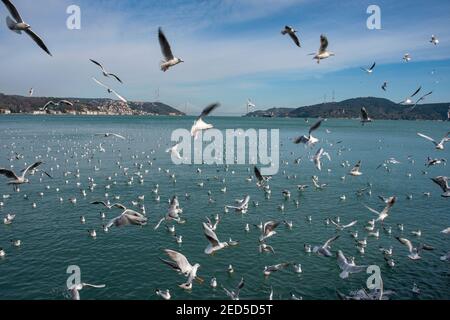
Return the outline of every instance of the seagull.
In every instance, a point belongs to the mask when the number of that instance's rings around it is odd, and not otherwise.
[[[354,273],[358,273],[363,271],[367,269],[367,266],[358,266],[353,263],[354,262],[349,262],[341,250],[338,250],[337,255],[336,253],[337,259],[337,261],[338,265],[342,271],[339,276],[341,277],[339,278],[345,279],[349,277],[349,274]]]
[[[242,276],[241,280],[238,285],[236,289],[231,291],[223,287],[222,287],[228,297],[232,298],[231,299],[236,301],[240,299],[239,298],[240,291],[244,286],[245,284],[244,279]]]
[[[441,187],[441,188],[444,192],[441,196],[446,198],[450,197],[450,188],[448,183],[449,179],[448,177],[444,176],[439,176],[435,178],[431,178],[432,181]]]
[[[216,220],[214,224],[213,225],[211,221],[208,217],[204,217],[207,219],[207,223],[206,223],[209,228],[213,231],[216,231],[218,225],[220,221],[220,219]]]
[[[423,138],[432,142],[437,150],[444,150],[444,143],[449,142],[450,140],[450,132],[448,132],[440,141],[439,143],[432,138],[428,136],[421,133],[417,133],[417,135]]]
[[[127,208],[121,204],[114,204],[114,207],[119,208],[123,210],[122,214],[115,218],[109,221],[107,225],[106,224],[106,228],[109,228],[114,225],[114,226],[119,227],[127,225],[136,225],[143,226],[147,224],[147,218],[143,215],[142,214],[135,211]]]
[[[187,282],[179,286],[184,289],[191,289],[193,280],[196,280],[200,282],[204,282],[201,278],[197,277],[197,272],[201,265],[197,263],[193,265],[191,265],[186,257],[182,254],[178,252],[168,249],[164,249],[165,252],[169,257],[172,261],[168,261],[160,258],[161,261],[188,278]]]
[[[403,60],[406,62],[412,61],[410,60],[412,59],[409,53],[405,53],[403,57]]]
[[[203,122],[203,118],[207,116],[213,111],[221,105],[217,103],[215,103],[206,107],[199,116],[194,123],[194,124],[191,129],[191,136],[197,138],[199,132],[203,130],[207,130],[213,128],[213,125]]]
[[[96,78],[92,78],[96,83],[105,88],[106,88],[108,93],[112,93],[120,100],[125,103],[127,103],[127,100],[120,95],[115,91],[109,88],[109,87],[102,83],[98,80]]]
[[[425,244],[420,244],[419,247],[413,247],[411,241],[405,238],[395,237],[399,242],[408,247],[409,253],[408,257],[413,260],[417,260],[421,259],[420,255],[419,255],[422,250],[426,250],[431,251],[429,250],[434,250],[434,248]]]
[[[439,39],[434,35],[432,35],[431,38],[430,43],[434,44],[435,45],[439,44]]]
[[[264,243],[263,241],[259,246],[259,252],[261,253],[265,252],[269,252],[273,254],[275,254],[275,251],[273,247]]]
[[[405,105],[412,105],[413,103],[412,98],[415,96],[421,91],[422,87],[421,86],[409,97],[408,97],[403,101],[398,104]]]
[[[333,219],[330,219],[330,222],[337,228],[335,229],[342,230],[343,230],[351,227],[357,224],[357,220],[353,221],[346,225],[343,225],[334,221]]]
[[[217,251],[229,246],[230,245],[226,242],[220,242],[216,234],[213,230],[211,230],[207,224],[203,222],[203,227],[205,236],[210,243],[204,251],[205,254],[210,255]]]
[[[14,4],[9,0],[2,0],[2,1],[10,13],[14,20],[7,16],[6,21],[7,25],[10,30],[19,34],[23,31],[32,38],[35,43],[49,55],[52,56],[52,55],[41,38],[32,30],[30,25],[24,22]]]
[[[446,163],[446,159],[442,158],[443,159],[433,159],[429,157],[427,158],[427,162],[426,166],[428,167],[441,164],[445,164]]]
[[[387,89],[388,83],[389,82],[385,81],[382,86],[383,87],[381,87],[383,91],[386,91]]]
[[[54,101],[50,101],[45,104],[43,108],[39,109],[42,111],[43,111],[47,110],[50,105],[57,106],[64,104],[69,106],[73,106],[74,104],[71,102],[67,100],[61,100],[55,103]]]
[[[321,160],[322,156],[326,156],[329,160],[330,161],[331,161],[331,157],[330,157],[329,153],[325,152],[323,148],[320,148],[316,153],[313,158],[313,161],[316,167],[320,172],[321,170]]]
[[[420,102],[425,100],[426,97],[431,95],[432,93],[433,95],[433,91],[431,91],[426,94],[422,96],[417,100],[413,106],[409,111],[412,111]]]
[[[386,207],[380,212],[377,211],[367,206],[364,206],[370,211],[378,215],[378,218],[374,221],[380,221],[383,223],[386,218],[388,217],[389,211],[395,203],[397,199],[394,195],[393,197],[390,197],[387,201]]]
[[[13,185],[15,189],[20,185],[22,184],[29,183],[29,180],[25,177],[28,173],[33,171],[38,167],[44,163],[40,161],[37,162],[29,166],[25,169],[24,169],[19,177],[18,175],[12,171],[8,169],[4,169],[0,168],[0,175],[3,175],[8,178],[11,179],[7,184],[9,185]]]
[[[320,47],[318,52],[310,54],[310,55],[314,55],[313,59],[316,59],[318,65],[320,62],[320,60],[326,59],[330,57],[330,56],[334,56],[336,55],[332,52],[327,51],[328,45],[328,40],[326,36],[325,35],[321,35],[320,38]]]
[[[331,257],[332,255],[330,251],[331,247],[331,243],[338,239],[340,236],[341,235],[337,235],[332,238],[328,239],[323,245],[319,246],[314,246],[313,251],[315,253],[322,256]]]
[[[297,47],[301,47],[300,41],[299,40],[296,34],[297,32],[294,28],[289,26],[285,26],[285,28],[280,33],[284,35],[289,34],[289,35],[296,45]]]
[[[265,266],[263,272],[266,277],[270,276],[271,274],[271,273],[279,271],[286,268],[287,267],[291,265],[291,263],[282,263],[278,264],[270,266]]]
[[[161,219],[155,227],[154,230],[157,230],[162,222],[165,221],[174,221],[182,225],[185,221],[181,219],[180,215],[183,211],[180,207],[179,201],[177,196],[173,196],[169,204],[169,207],[166,216]]]
[[[372,120],[369,116],[367,111],[364,106],[363,108],[362,106],[361,111],[361,122],[363,126],[366,123],[372,122]]]
[[[275,235],[276,233],[275,229],[280,225],[280,222],[270,221],[269,221],[265,223],[264,224],[261,231],[262,232],[260,237],[258,241],[263,242],[267,239]]]
[[[312,132],[313,132],[318,129],[321,125],[323,121],[323,119],[319,119],[316,123],[311,126],[309,130],[308,136],[304,135],[300,137],[298,137],[294,139],[294,143],[297,144],[303,143],[306,144],[311,147],[319,141],[318,139],[312,136]]]
[[[249,98],[247,101],[247,106],[250,110],[250,108],[255,108],[256,106]]]
[[[182,159],[182,158],[178,150],[178,149],[180,145],[181,144],[177,144],[172,147],[167,149],[166,152],[166,153],[170,153],[171,155],[172,156],[178,159]]]
[[[269,181],[272,177],[270,176],[263,176],[258,168],[255,165],[254,170],[254,172],[256,177],[258,181],[257,185],[258,187],[265,186],[268,180]]]
[[[101,285],[94,285],[86,283],[79,283],[81,284],[76,284],[72,286],[69,288],[68,289],[71,295],[72,300],[80,300],[80,295],[79,291],[86,287],[97,288],[104,288],[107,286],[103,284]]]
[[[120,138],[118,139],[126,140],[124,139],[126,138],[121,135],[113,133],[98,133],[100,134],[96,134],[96,136],[102,136],[106,138],[113,137]]]
[[[102,64],[92,59],[90,59],[91,62],[95,64],[101,68],[104,76],[106,77],[110,77],[110,76],[115,78],[115,79],[121,83],[123,83],[119,77],[112,73],[107,72],[105,68],[104,68]]]
[[[165,300],[169,300],[171,299],[171,295],[169,290],[161,291],[163,290],[157,289],[156,288],[155,294],[159,296]]]
[[[349,173],[349,175],[356,176],[361,176],[362,174],[362,172],[360,172],[361,164],[361,159],[351,170]]]
[[[32,97],[34,93],[34,88],[30,88],[29,92],[27,93],[29,93],[29,97]]]
[[[376,65],[376,62],[374,62],[372,66],[368,69],[364,68],[361,67],[362,70],[369,74],[372,74],[374,69]]]
[[[440,257],[440,260],[443,261],[450,261],[450,252],[447,252],[446,254]]]
[[[162,71],[165,72],[171,68],[172,67],[180,63],[184,62],[182,59],[174,57],[169,43],[165,35],[160,27],[158,31],[158,37],[162,53],[164,56],[165,60],[162,61],[160,66]]]
[[[231,206],[227,205],[226,208],[229,209],[235,209],[236,212],[246,213],[247,212],[249,203],[250,197],[249,195],[246,195],[244,199],[239,201],[238,202],[237,206]]]

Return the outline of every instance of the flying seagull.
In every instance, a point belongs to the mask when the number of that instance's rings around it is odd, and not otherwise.
[[[364,68],[361,67],[362,70],[369,74],[372,74],[374,69],[376,65],[376,62],[374,62],[372,66],[368,69]]]
[[[246,195],[244,199],[238,201],[237,205],[234,206],[228,205],[225,207],[229,209],[233,209],[237,212],[240,212],[245,214],[247,212],[249,203],[250,197],[249,195]]]
[[[301,47],[301,45],[299,39],[296,34],[298,32],[293,27],[289,26],[285,26],[285,28],[280,32],[284,35],[289,34],[289,35],[296,45],[296,46]]]
[[[432,138],[428,136],[421,133],[417,133],[417,135],[427,140],[432,142],[437,150],[444,150],[444,145],[445,143],[450,141],[450,136],[449,138],[450,132],[448,132],[445,137],[443,137],[439,143]]]
[[[382,86],[383,87],[381,87],[383,91],[386,91],[387,89],[388,83],[389,82],[385,81]]]
[[[313,59],[316,59],[318,64],[320,63],[320,60],[326,59],[332,56],[334,56],[336,55],[332,52],[327,51],[328,45],[329,44],[328,41],[327,37],[325,35],[321,35],[320,38],[320,47],[318,52],[310,54],[310,55],[314,55]]]
[[[358,161],[356,165],[353,167],[349,173],[349,175],[356,176],[361,176],[362,174],[362,172],[360,172],[361,165],[361,161],[362,160]]]
[[[323,119],[319,119],[316,123],[311,126],[309,130],[308,136],[305,135],[295,138],[294,141],[295,144],[299,144],[301,143],[305,144],[309,146],[312,146],[318,142],[320,141],[316,138],[312,136],[312,132],[313,132],[318,129],[321,125],[323,121]]]
[[[97,288],[104,288],[107,286],[103,284],[101,285],[94,285],[86,283],[79,283],[81,284],[76,284],[72,286],[69,288],[68,289],[71,295],[72,300],[80,300],[80,295],[79,291],[86,287]]]
[[[332,255],[330,251],[331,247],[331,243],[338,239],[340,236],[341,235],[337,235],[327,240],[324,244],[320,246],[316,246],[313,248],[313,252],[317,254],[322,256],[331,257]]]
[[[394,195],[393,197],[388,198],[386,204],[385,208],[380,212],[377,211],[367,206],[364,206],[370,211],[378,215],[378,218],[374,221],[380,221],[383,223],[386,218],[388,217],[389,211],[395,203],[397,199]]]
[[[49,55],[52,56],[52,55],[41,38],[37,34],[33,32],[30,25],[24,22],[14,4],[9,0],[2,0],[2,1],[10,13],[14,20],[9,17],[6,18],[6,22],[9,29],[19,34],[23,31],[32,38],[35,43]]]
[[[40,161],[37,162],[29,166],[25,169],[22,172],[20,176],[19,176],[11,170],[7,169],[4,169],[0,168],[0,175],[4,175],[6,177],[10,179],[10,181],[6,184],[10,185],[13,185],[15,189],[17,186],[22,184],[29,183],[29,179],[25,178],[28,173],[34,170],[38,167],[44,163]]]
[[[407,247],[409,251],[409,253],[408,257],[413,260],[417,260],[421,259],[420,253],[422,250],[426,250],[431,251],[429,250],[434,250],[434,248],[425,244],[420,244],[419,247],[413,247],[413,245],[411,241],[405,238],[395,237],[398,241]]]
[[[410,105],[413,104],[412,98],[415,96],[421,91],[422,87],[421,86],[409,97],[408,97],[403,101],[398,104],[406,105]]]
[[[120,100],[125,103],[127,103],[127,100],[121,96],[115,91],[109,88],[109,87],[102,83],[98,80],[96,78],[92,78],[96,83],[105,88],[106,88],[108,93],[112,93]]]
[[[339,276],[341,277],[339,278],[345,279],[349,277],[349,274],[354,273],[358,273],[366,270],[368,266],[358,266],[353,263],[354,262],[349,262],[341,250],[337,250],[339,251],[336,254],[337,258],[337,262],[339,267],[342,271]]]
[[[126,138],[121,135],[113,133],[99,133],[95,135],[98,136],[102,136],[106,138],[113,137],[120,138],[118,139],[126,140],[124,139]]]
[[[324,155],[325,156],[331,161],[331,157],[330,157],[329,153],[325,152],[323,148],[320,148],[316,153],[313,158],[313,161],[316,167],[320,172],[322,167],[321,160],[321,159]]]
[[[412,61],[410,60],[412,59],[409,53],[405,53],[403,57],[403,60],[406,62]]]
[[[133,210],[127,208],[121,204],[114,204],[113,207],[118,208],[123,210],[123,212],[117,217],[109,221],[107,225],[106,224],[106,228],[109,228],[114,225],[114,226],[119,227],[127,225],[137,225],[142,226],[147,224],[147,218],[143,215]]]
[[[265,223],[264,224],[261,230],[261,235],[259,239],[260,242],[264,242],[267,239],[275,235],[276,233],[275,229],[280,225],[280,222],[273,221],[269,221]]]
[[[258,180],[257,185],[258,187],[263,186],[265,186],[268,181],[273,177],[269,176],[263,176],[258,168],[255,165],[254,170],[254,172],[257,179]]]
[[[110,76],[114,78],[121,83],[123,83],[120,78],[116,75],[107,71],[106,70],[102,64],[92,59],[90,59],[90,61],[100,67],[104,76],[106,77],[110,77]]]
[[[229,246],[228,242],[220,242],[216,234],[213,230],[211,230],[207,224],[203,222],[203,227],[205,236],[209,242],[209,243],[206,249],[204,250],[205,254],[210,255],[217,251]]]
[[[244,278],[242,277],[236,289],[237,290],[229,290],[223,287],[222,287],[225,292],[229,298],[230,297],[233,300],[239,300],[239,296],[240,292],[244,286],[245,282],[244,283]]]
[[[440,196],[445,197],[450,197],[450,188],[448,183],[449,179],[448,177],[444,176],[439,176],[435,178],[431,178],[432,181],[441,187],[441,189],[445,192]]]
[[[439,44],[439,39],[434,35],[432,35],[431,38],[430,43],[434,44],[435,45]]]
[[[170,68],[180,63],[185,62],[181,59],[174,56],[171,49],[170,45],[165,35],[160,27],[158,31],[158,36],[161,49],[162,53],[164,56],[165,60],[162,61],[160,66],[162,71],[166,72]]]
[[[200,282],[204,282],[201,278],[197,277],[197,272],[201,265],[197,263],[193,265],[191,265],[187,258],[182,254],[173,250],[165,249],[164,251],[169,257],[173,261],[168,261],[160,258],[161,261],[175,270],[180,273],[189,278],[186,283],[180,285],[181,288],[186,289],[191,289],[192,287],[193,280],[196,280]]]
[[[426,97],[431,95],[434,92],[432,91],[429,92],[422,96],[418,99],[410,110],[411,111],[422,101],[424,101]]]
[[[357,224],[358,221],[357,220],[353,221],[346,225],[345,225],[338,223],[332,219],[330,219],[330,222],[339,230],[343,230],[351,227]]]
[[[43,111],[47,110],[49,106],[58,106],[62,104],[69,106],[72,106],[75,105],[71,102],[67,100],[61,100],[57,102],[51,101],[47,102],[41,110],[42,111]]]
[[[361,110],[361,122],[363,126],[366,123],[372,122],[372,120],[369,116],[367,111],[365,107],[362,107]]]
[[[219,103],[215,103],[206,107],[199,116],[194,123],[194,124],[191,129],[191,135],[196,138],[197,138],[199,132],[203,130],[207,130],[213,128],[213,125],[203,122],[203,118],[207,116],[213,111],[221,105]]]

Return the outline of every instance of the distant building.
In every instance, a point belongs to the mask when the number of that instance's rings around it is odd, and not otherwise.
[[[0,109],[0,114],[11,114],[11,111],[8,109]]]

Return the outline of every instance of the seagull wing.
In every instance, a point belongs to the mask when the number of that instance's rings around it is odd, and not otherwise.
[[[309,130],[309,134],[310,136],[312,132],[318,129],[321,125],[323,121],[323,119],[319,119],[316,123],[311,126]]]
[[[15,179],[15,180],[19,179],[16,174],[12,171],[7,169],[0,169],[0,175],[3,175],[10,179]]]
[[[95,78],[92,78],[94,82],[95,82],[101,86],[109,90],[110,90],[110,88]]]
[[[436,143],[436,141],[432,138],[428,136],[421,133],[417,133],[417,135],[421,137],[434,143],[435,145]]]
[[[380,212],[376,211],[376,210],[371,208],[367,206],[365,206],[367,210],[368,209],[370,211],[375,214],[380,215]]]
[[[324,247],[326,247],[331,246],[329,245],[340,237],[340,235],[338,235],[334,237],[329,239],[324,243]]]
[[[289,34],[291,38],[298,47],[302,47],[301,46],[299,39],[295,33],[289,33]]]
[[[375,68],[376,64],[376,62],[374,62],[372,66],[371,66],[369,70],[371,71]]]
[[[46,46],[42,39],[35,33],[30,29],[26,29],[28,30],[25,30],[25,33],[29,35],[41,49],[43,49],[48,55],[52,56],[52,55],[49,50]]]
[[[208,106],[203,110],[201,114],[198,118],[199,119],[207,116],[214,110],[220,106],[220,104],[219,103],[215,103]]]
[[[279,226],[280,222],[271,221],[264,223],[264,234],[266,235],[277,228]]]
[[[126,140],[125,139],[125,137],[121,135],[113,133],[112,135],[120,139]]]
[[[204,231],[204,233],[206,237],[213,247],[215,247],[219,245],[219,241],[215,232],[210,229],[206,223],[203,223]]]
[[[101,285],[95,285],[87,283],[82,283],[82,286],[85,287],[100,288],[104,288],[107,286],[103,284]]]
[[[116,75],[111,73],[108,73],[108,75],[113,77],[118,81],[121,83],[123,83],[121,79]]]
[[[448,182],[448,178],[442,176],[438,176],[440,177],[432,178],[430,179],[435,183],[440,186],[443,191],[446,192],[449,190]],[[0,172],[1,174],[1,170]]]
[[[412,253],[413,249],[413,245],[412,245],[411,241],[405,238],[396,237],[397,240],[404,245],[406,245],[407,246],[410,253]]]
[[[98,66],[103,70],[101,71],[105,71],[104,67],[98,62],[92,59],[89,59],[90,61]]]
[[[108,89],[118,98],[120,98],[118,99],[125,103],[127,103],[127,100],[115,91],[111,89]]]
[[[321,35],[320,38],[320,44],[319,53],[323,53],[327,50],[328,46],[328,40],[326,36],[325,35]]]
[[[162,52],[166,60],[170,60],[174,59],[173,53],[172,53],[170,45],[166,37],[161,28],[159,28],[158,32],[158,36],[161,49]]]
[[[420,91],[422,87],[420,86],[411,96],[411,98],[418,94]]]
[[[367,110],[366,111],[365,107],[362,107],[361,109],[361,113],[362,119],[367,120],[369,117]]]
[[[29,171],[33,170],[42,164],[44,162],[39,161],[29,166],[23,171],[22,176],[22,177],[26,177],[25,176]]]
[[[262,182],[260,181],[264,181],[264,178],[261,173],[259,169],[255,166],[254,168],[254,172],[256,177],[258,180],[258,181]]]
[[[2,0],[2,1],[5,5],[8,10],[14,19],[19,23],[23,22],[23,20],[20,15],[18,11],[14,5],[10,0]]]
[[[171,250],[168,249],[164,250],[169,257],[177,264],[182,273],[187,273],[191,271],[192,267],[192,266],[184,255],[178,252]]]
[[[106,203],[103,201],[93,201],[95,202],[91,202],[91,204],[96,205],[100,204],[104,206],[104,207],[108,207]]]

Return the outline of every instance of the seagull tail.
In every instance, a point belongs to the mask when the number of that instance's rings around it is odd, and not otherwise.
[[[16,24],[16,23],[11,17],[7,16],[6,19],[6,23],[8,28],[18,34],[21,34],[21,31],[19,30],[15,30],[14,28]]]

